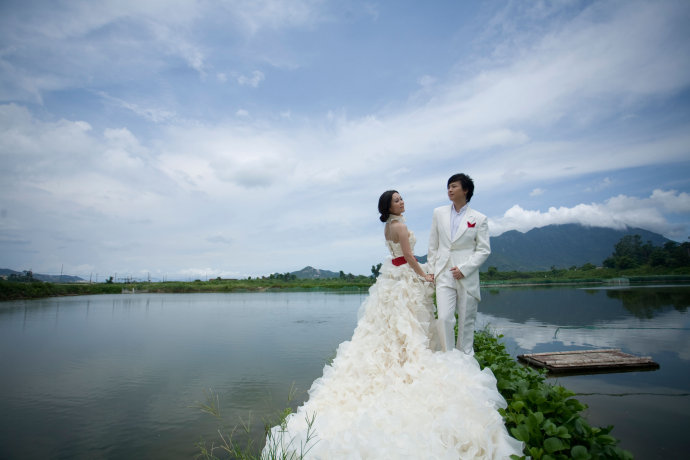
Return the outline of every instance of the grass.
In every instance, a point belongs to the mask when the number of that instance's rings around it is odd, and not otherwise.
[[[280,435],[275,437],[271,427],[281,427],[276,431],[278,435],[285,432],[287,425],[286,419],[292,412],[291,407],[287,407],[273,417],[264,421],[265,446],[262,448],[256,445],[251,435],[252,428],[251,419],[251,412],[246,420],[241,419],[230,429],[225,429],[225,422],[221,413],[219,395],[212,390],[204,391],[206,402],[198,404],[198,408],[216,418],[221,424],[217,430],[218,440],[209,442],[201,439],[195,446],[200,450],[195,458],[207,460],[219,460],[226,457],[242,460],[298,460],[303,459],[318,441],[313,428],[316,415],[306,416],[307,430],[306,441],[298,446],[292,444],[294,440],[290,440],[288,444],[283,448]],[[290,389],[288,397],[288,405],[296,394],[294,382]],[[236,441],[238,434],[245,439],[244,443]]]
[[[301,292],[324,291],[347,292],[366,292],[374,280],[362,277],[352,280],[330,279],[302,280],[293,280],[289,281],[269,279],[237,280],[219,280],[184,282],[180,281],[124,283],[86,283],[60,284],[44,282],[20,282],[0,280],[0,301],[75,295],[118,294],[125,292],[178,293],[207,293],[297,291]]]

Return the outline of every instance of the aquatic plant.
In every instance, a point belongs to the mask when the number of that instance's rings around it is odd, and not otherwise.
[[[500,410],[507,428],[513,437],[525,443],[524,454],[536,460],[583,459],[632,459],[633,455],[617,446],[618,440],[609,434],[614,426],[602,427],[592,427],[580,413],[588,407],[574,398],[575,394],[562,386],[546,383],[545,371],[532,369],[519,363],[507,353],[504,344],[500,342],[501,335],[496,336],[488,331],[481,331],[475,334],[475,357],[482,368],[489,367],[497,378],[497,387],[507,402],[507,408]]]

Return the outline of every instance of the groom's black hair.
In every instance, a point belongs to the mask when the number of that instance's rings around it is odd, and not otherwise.
[[[473,197],[474,185],[473,181],[471,177],[463,173],[459,174],[455,174],[450,177],[447,184],[449,186],[453,182],[460,182],[463,190],[467,191],[466,198],[466,202],[470,202],[472,195]]]
[[[380,220],[385,223],[390,215],[390,210],[393,194],[398,193],[395,189],[386,191],[380,196],[378,206],[379,213],[381,213]]]

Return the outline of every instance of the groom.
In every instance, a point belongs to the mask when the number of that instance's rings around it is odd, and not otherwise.
[[[488,225],[486,216],[469,207],[468,203],[473,196],[474,184],[471,178],[465,174],[455,174],[449,178],[447,188],[448,196],[453,204],[436,208],[433,213],[433,218],[428,251],[428,265],[433,272],[436,284],[436,294],[438,318],[438,331],[440,344],[443,351],[450,351],[455,347],[467,354],[473,354],[474,327],[478,303],[480,299],[479,278],[479,269],[490,253]],[[454,339],[455,313],[458,312],[458,335],[456,344]]]

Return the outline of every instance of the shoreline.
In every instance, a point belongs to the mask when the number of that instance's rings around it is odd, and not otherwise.
[[[45,282],[20,282],[0,280],[0,301],[23,300],[54,297],[107,294],[170,293],[220,293],[243,292],[322,292],[361,293],[368,290],[374,283],[374,278],[361,276],[353,280],[331,279],[272,280],[268,279],[238,280],[218,280],[182,282],[145,282],[121,284],[117,283],[80,283],[60,284]],[[534,287],[591,285],[592,286],[633,286],[653,283],[676,284],[690,283],[690,274],[666,274],[630,275],[618,274],[618,276],[607,278],[550,278],[544,279],[532,277],[519,279],[496,279],[480,281],[480,286],[486,289],[506,287]]]

